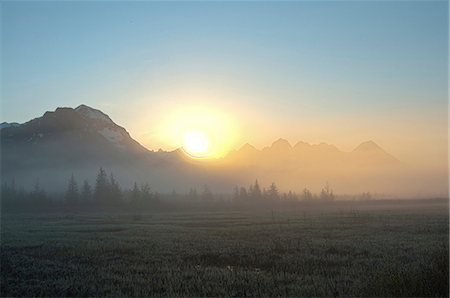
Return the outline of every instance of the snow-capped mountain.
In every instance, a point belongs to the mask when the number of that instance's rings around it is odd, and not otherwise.
[[[14,125],[6,126],[2,129],[1,136],[2,143],[6,146],[19,145],[32,149],[37,149],[41,146],[46,146],[51,143],[54,145],[70,144],[79,150],[74,153],[87,151],[87,147],[101,147],[101,153],[104,155],[110,151],[140,153],[145,153],[149,151],[132,139],[127,131],[122,127],[116,124],[105,114],[98,110],[89,107],[85,105],[81,105],[75,109],[69,108],[58,108],[53,112],[46,112],[42,117],[36,118],[21,125]]]
[[[16,122],[9,123],[7,122],[4,122],[0,123],[0,129],[12,127],[16,127],[20,126],[20,124]]]
[[[101,167],[127,169],[136,167],[136,165],[145,164],[141,161],[149,159],[150,152],[133,139],[124,128],[116,124],[105,114],[100,111],[81,104],[77,109],[67,108],[58,108],[54,111],[45,113],[42,117],[38,117],[19,126],[14,125],[2,128],[0,132],[2,159],[2,177],[26,177],[27,180],[41,178],[47,173],[51,175],[67,175],[67,172],[90,171],[94,173]]]
[[[77,176],[87,178],[92,182],[100,166],[114,173],[123,184],[130,186],[134,181],[149,182],[156,188],[162,191],[181,190],[206,184],[217,190],[226,191],[238,184],[245,184],[257,178],[265,183],[276,181],[282,186],[295,190],[306,185],[319,188],[325,181],[330,181],[336,185],[345,185],[346,189],[361,191],[360,187],[388,185],[386,180],[397,181],[385,175],[400,163],[373,142],[364,142],[351,152],[344,152],[332,145],[324,143],[314,144],[299,142],[292,146],[286,139],[279,139],[271,145],[260,150],[247,144],[222,159],[207,163],[197,163],[184,156],[181,150],[170,152],[157,152],[149,151],[133,139],[125,129],[117,124],[107,115],[101,111],[81,104],[78,108],[60,108],[20,125],[4,125],[0,131],[1,159],[1,173],[3,179],[15,179],[24,185],[33,185],[37,179],[46,187],[58,185],[64,187],[67,179],[73,173]],[[363,183],[357,179],[364,179],[370,182]]]

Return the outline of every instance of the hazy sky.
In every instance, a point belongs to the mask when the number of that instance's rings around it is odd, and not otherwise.
[[[214,113],[226,114],[239,132],[235,147],[247,142],[261,147],[282,136],[294,143],[298,140],[333,143],[345,150],[350,150],[360,142],[371,139],[401,159],[409,161],[426,161],[428,155],[438,164],[445,162],[447,153],[448,1],[376,1],[370,2],[304,1],[298,2],[166,2],[65,2],[2,2],[2,56],[1,121],[27,121],[59,106],[75,107],[82,103],[101,109],[119,124],[128,129],[133,137],[151,149],[170,149],[178,144],[164,138],[163,126],[173,120],[174,111],[205,105]]]

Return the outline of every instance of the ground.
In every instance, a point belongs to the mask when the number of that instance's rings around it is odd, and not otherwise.
[[[214,212],[200,211],[149,213],[12,214],[2,214],[1,231],[1,296],[248,296],[448,296],[448,255],[449,231],[448,200],[409,200],[402,202],[331,202],[325,207],[312,204],[300,204],[296,207],[286,208]]]

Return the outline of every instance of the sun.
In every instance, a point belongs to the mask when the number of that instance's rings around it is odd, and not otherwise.
[[[206,158],[211,157],[212,153],[212,147],[211,140],[207,133],[203,131],[189,131],[184,134],[183,141],[183,147],[184,151],[192,157],[197,158]]]
[[[180,148],[185,155],[190,158],[195,160],[210,161],[220,159],[227,155],[235,146],[238,137],[237,120],[224,108],[219,108],[210,106],[205,104],[199,105],[190,104],[188,105],[184,104],[177,107],[172,107],[162,123],[159,134],[164,139],[167,144],[176,149]]]

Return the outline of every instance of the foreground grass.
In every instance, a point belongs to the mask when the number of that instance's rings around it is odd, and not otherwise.
[[[334,203],[332,207],[322,208],[303,206],[289,210],[263,210],[251,212],[198,212],[147,214],[92,214],[2,215],[1,238],[1,296],[246,296],[448,296],[448,201],[418,202],[409,201],[402,203],[346,204]]]

